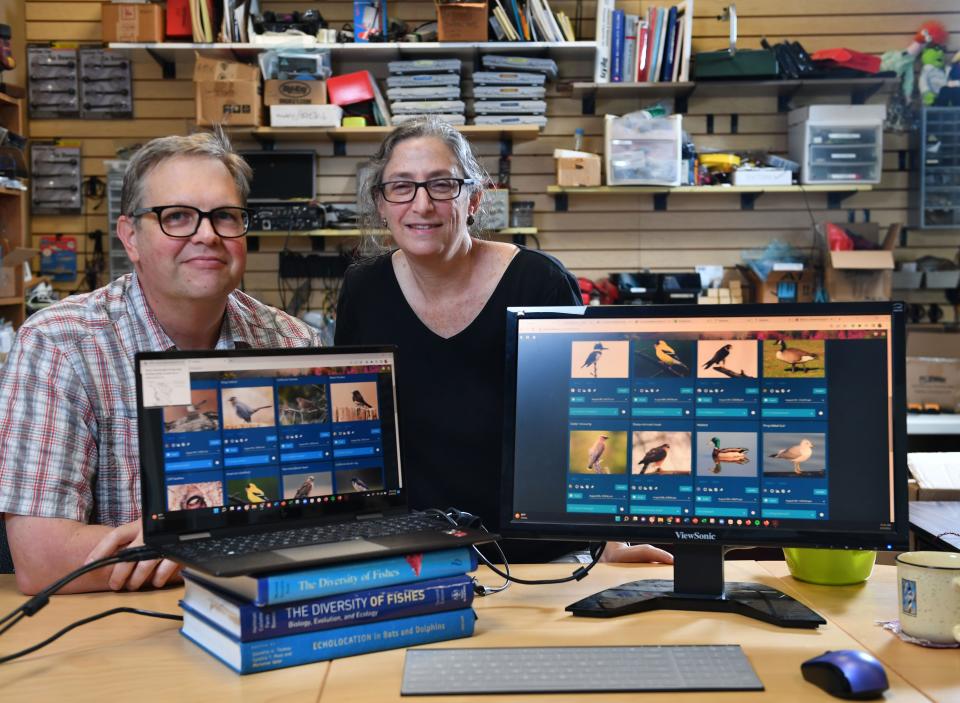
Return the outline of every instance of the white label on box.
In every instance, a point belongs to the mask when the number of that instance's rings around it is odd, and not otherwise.
[[[342,119],[342,107],[335,105],[271,105],[270,110],[270,119],[272,127],[339,127]]]

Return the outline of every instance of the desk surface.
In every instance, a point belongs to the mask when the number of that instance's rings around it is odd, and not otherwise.
[[[936,543],[939,549],[947,550],[960,551],[960,516],[960,501],[911,501],[909,505],[909,518],[911,527],[922,534],[928,542]],[[944,534],[950,532],[954,534]]]
[[[801,662],[828,649],[869,649],[885,664],[892,688],[886,695],[898,701],[960,701],[960,650],[928,650],[901,642],[873,622],[896,617],[895,567],[878,566],[866,584],[850,587],[818,587],[792,580],[782,562],[728,562],[726,579],[765,582],[800,598],[827,618],[828,624],[815,631],[786,630],[735,615],[665,611],[608,619],[576,618],[562,611],[565,605],[592,592],[638,578],[668,578],[670,567],[650,565],[599,565],[584,581],[551,586],[512,586],[507,592],[475,601],[479,617],[474,638],[430,645],[436,647],[741,643],[767,691],[710,694],[711,700],[762,701],[836,701],[801,678]],[[0,667],[0,687],[6,700],[120,701],[183,700],[315,701],[335,703],[401,701],[399,689],[405,651],[396,650],[240,677],[180,636],[175,622],[123,614],[80,627],[46,648]],[[149,593],[56,596],[46,609],[0,638],[0,652],[8,653],[36,643],[69,622],[121,604],[175,613],[180,588]],[[528,577],[557,577],[570,572],[570,565],[515,566],[517,575]],[[0,576],[0,613],[7,613],[22,601],[10,576]],[[705,700],[702,693],[671,694],[643,694],[642,703]],[[635,694],[602,694],[593,698],[605,703],[639,700]],[[490,703],[501,698],[489,696],[461,697],[451,700]],[[589,696],[550,696],[550,701],[582,701]],[[496,586],[497,578],[481,568],[481,581]]]

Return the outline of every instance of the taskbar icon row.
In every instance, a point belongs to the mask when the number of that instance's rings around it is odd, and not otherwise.
[[[688,517],[656,516],[644,516],[640,515],[624,516],[614,516],[614,522],[625,523],[637,523],[672,525],[720,526],[729,527],[779,527],[779,520],[742,518]]]

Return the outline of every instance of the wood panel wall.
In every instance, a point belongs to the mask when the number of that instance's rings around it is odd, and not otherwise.
[[[581,101],[569,95],[572,80],[592,80],[592,62],[565,60],[560,62],[560,80],[549,87],[549,123],[537,141],[515,143],[511,166],[511,198],[535,202],[535,223],[541,232],[533,243],[555,255],[578,275],[596,279],[616,270],[688,270],[701,263],[732,266],[741,260],[743,250],[762,248],[775,239],[806,249],[812,243],[812,221],[872,220],[882,225],[909,221],[909,135],[886,134],[883,181],[877,189],[848,197],[840,210],[828,210],[825,194],[768,194],[757,199],[753,210],[741,210],[738,196],[670,195],[667,211],[655,211],[650,195],[570,196],[568,212],[557,212],[545,188],[554,182],[553,149],[571,146],[575,127],[585,128],[585,149],[602,151],[602,113],[621,114],[642,107],[638,99],[614,99],[598,102],[597,115],[583,116]],[[906,47],[921,21],[938,18],[951,32],[951,50],[960,49],[960,8],[955,0],[809,0],[792,4],[771,0],[739,0],[740,47],[756,48],[761,37],[798,40],[809,50],[843,46],[874,53]],[[29,125],[30,137],[81,139],[84,175],[105,177],[104,159],[114,158],[116,150],[162,135],[193,130],[192,57],[184,54],[177,61],[177,79],[163,80],[159,66],[144,52],[133,52],[135,119],[127,121],[32,120]],[[692,98],[683,125],[700,147],[787,151],[786,114],[777,112],[777,98],[728,96]],[[97,42],[100,37],[100,4],[83,0],[25,0],[26,38],[29,42],[58,41]],[[346,156],[334,156],[330,142],[313,143],[320,155],[318,191],[322,200],[353,201],[356,168],[376,147],[370,143],[348,143]],[[34,216],[31,227],[34,238],[57,233],[72,234],[84,240],[87,232],[107,229],[106,204],[88,198],[83,216]],[[280,240],[262,238],[259,251],[250,255],[245,289],[270,303],[280,303],[276,270]],[[960,230],[924,231],[910,228],[896,259],[913,260],[925,254],[956,259]],[[716,20],[727,0],[696,0],[694,51],[725,48],[729,26]],[[350,20],[353,3],[340,0],[319,4],[270,1],[265,7],[279,11],[319,7],[333,27]],[[413,26],[434,18],[433,2],[410,0],[390,3],[388,12]],[[476,145],[491,173],[497,170],[499,143],[483,140]],[[583,2],[582,38],[592,39],[594,2]],[[341,70],[367,67],[382,75],[385,69],[356,54]],[[909,293],[918,302],[944,302],[942,291]],[[553,0],[554,9],[575,14],[574,0]],[[795,106],[817,102],[846,102],[841,97],[795,100]],[[329,238],[323,245],[328,249],[354,244]],[[309,249],[309,241],[292,240],[290,249]],[[637,11],[647,3],[634,0],[622,5]],[[80,267],[90,247],[82,242]],[[316,292],[310,303],[320,306],[322,293]],[[869,102],[883,102],[887,97],[878,93]],[[706,133],[710,115],[714,133]]]

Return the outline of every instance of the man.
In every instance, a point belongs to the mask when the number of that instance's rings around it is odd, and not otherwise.
[[[236,290],[245,270],[248,215],[244,212],[251,170],[220,132],[156,138],[134,155],[124,176],[117,232],[136,270],[91,293],[71,297],[31,316],[20,329],[0,378],[0,512],[4,514],[19,589],[32,595],[84,563],[142,543],[134,354],[145,350],[320,346],[320,339],[307,325]],[[65,593],[162,585],[179,577],[177,564],[164,560],[121,564],[92,572],[66,586]]]

